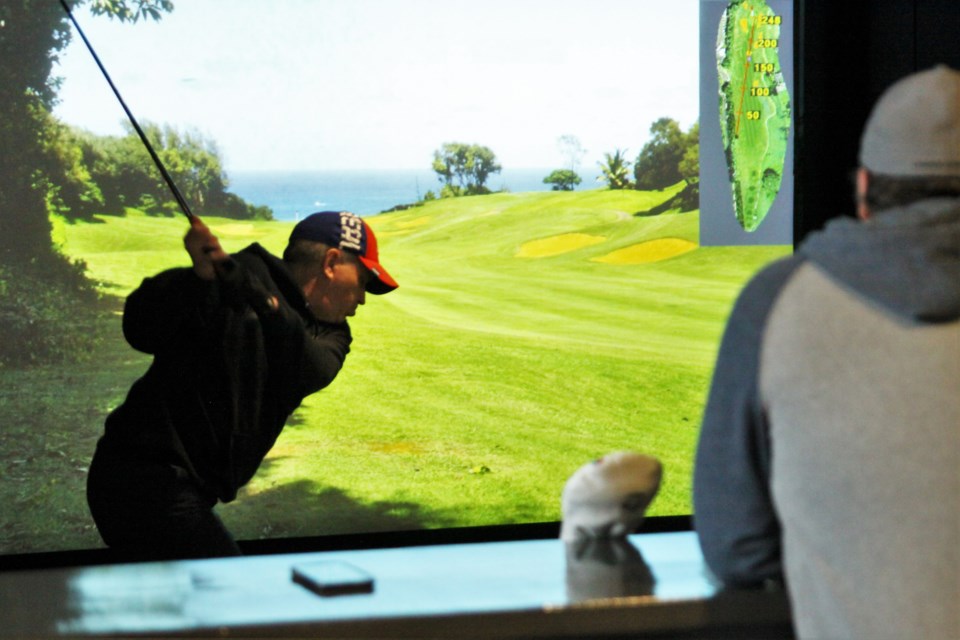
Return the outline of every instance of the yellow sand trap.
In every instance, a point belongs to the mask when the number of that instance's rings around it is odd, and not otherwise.
[[[697,248],[697,243],[678,238],[662,238],[633,245],[593,259],[591,261],[613,264],[629,265],[656,262],[681,255]]]
[[[515,255],[519,257],[529,257],[538,258],[558,255],[603,242],[607,239],[603,236],[599,236],[580,233],[568,233],[532,241],[523,244]]]
[[[213,231],[221,235],[228,236],[244,237],[257,235],[253,225],[249,223],[229,223],[221,225],[216,225],[212,227]]]

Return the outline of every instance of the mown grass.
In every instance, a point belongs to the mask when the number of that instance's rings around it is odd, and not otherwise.
[[[674,192],[598,192],[499,194],[440,201],[368,219],[378,234],[383,260],[402,288],[384,297],[371,296],[351,323],[355,343],[343,371],[329,388],[307,399],[293,417],[260,471],[235,502],[218,508],[228,525],[240,539],[549,521],[560,518],[559,496],[566,478],[580,465],[611,450],[632,449],[656,455],[665,463],[666,479],[650,513],[658,515],[690,513],[690,471],[699,421],[717,343],[734,297],[750,274],[789,248],[703,248],[649,264],[609,264],[592,260],[658,237],[697,242],[698,214],[670,212],[653,217],[638,215],[668,199]],[[83,469],[106,414],[148,362],[123,344],[117,327],[116,341],[104,347],[99,370],[63,372],[63,381],[45,380],[28,371],[20,381],[4,373],[4,398],[13,398],[10,381],[26,395],[38,392],[25,387],[52,384],[57,390],[48,415],[32,417],[22,431],[69,430],[74,443],[65,461],[55,452],[42,477],[25,472],[18,484],[37,486],[62,475],[71,479],[49,492],[67,495],[62,507],[3,491],[3,505],[21,504],[18,514],[0,516],[3,549],[88,547],[99,544],[88,523],[81,493]],[[181,244],[184,221],[132,215],[55,228],[67,254],[87,261],[90,276],[109,294],[122,296],[155,271],[188,263]],[[256,241],[279,254],[293,223],[269,222],[242,223],[207,219],[229,252]],[[563,234],[602,236],[604,241],[547,257],[517,257],[523,244]],[[33,535],[65,518],[71,523],[50,539]],[[56,415],[56,402],[72,405],[75,416]],[[14,417],[24,407],[3,402],[0,411]]]

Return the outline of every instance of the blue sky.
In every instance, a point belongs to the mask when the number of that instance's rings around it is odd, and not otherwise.
[[[175,10],[158,23],[123,24],[79,10],[75,15],[137,119],[196,129],[217,142],[228,170],[287,170],[429,168],[433,150],[449,140],[488,145],[506,168],[563,166],[556,139],[574,134],[588,152],[581,165],[595,167],[603,153],[625,147],[633,158],[649,137],[649,125],[660,116],[675,117],[685,129],[696,120],[698,104],[698,0],[175,0]],[[75,36],[57,71],[64,79],[56,114],[68,123],[102,134],[120,134],[125,116],[79,38]]]

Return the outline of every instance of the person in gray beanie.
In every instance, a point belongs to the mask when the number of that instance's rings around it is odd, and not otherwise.
[[[719,579],[732,586],[786,585],[798,637],[960,638],[960,388],[960,73],[943,65],[908,76],[889,87],[874,106],[863,133],[856,181],[857,217],[837,218],[805,241],[794,254],[763,269],[743,290],[732,312],[720,348],[700,435],[693,482],[694,522],[706,562]]]

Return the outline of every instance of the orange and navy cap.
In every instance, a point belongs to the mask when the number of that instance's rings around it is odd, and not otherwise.
[[[361,217],[349,212],[324,211],[311,214],[296,224],[289,238],[290,242],[301,239],[317,242],[356,254],[373,276],[367,283],[366,291],[376,295],[385,294],[397,288],[398,284],[379,262],[378,247],[376,238],[372,229]]]

